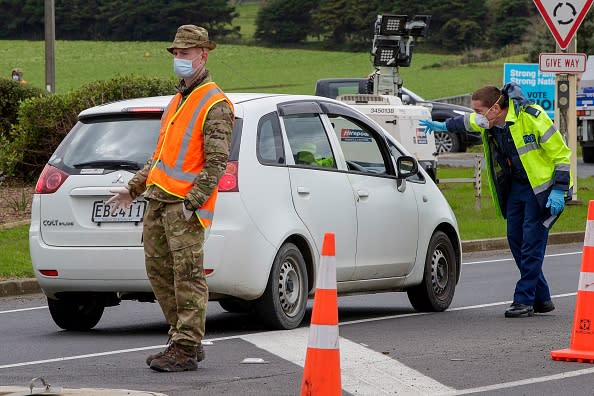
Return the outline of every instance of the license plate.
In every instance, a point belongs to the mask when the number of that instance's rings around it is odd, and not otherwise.
[[[134,201],[126,210],[122,207],[116,210],[113,206],[105,204],[105,201],[95,201],[93,206],[92,221],[97,223],[108,222],[142,222],[143,217],[146,206],[146,201]]]

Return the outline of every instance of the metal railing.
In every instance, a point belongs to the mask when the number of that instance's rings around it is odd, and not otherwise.
[[[475,154],[474,157],[475,164],[474,165],[474,176],[471,178],[452,178],[444,179],[438,178],[438,184],[459,183],[472,183],[474,188],[475,198],[475,209],[480,211],[481,207],[482,185],[482,174],[483,154]]]

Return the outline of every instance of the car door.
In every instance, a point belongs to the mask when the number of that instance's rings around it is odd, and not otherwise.
[[[419,230],[419,218],[414,189],[410,182],[395,180],[393,161],[383,136],[362,121],[339,115],[329,115],[349,170],[347,174],[356,199],[357,225],[357,243],[355,279],[375,279],[408,275],[415,262]]]
[[[293,204],[297,213],[311,234],[316,244],[317,254],[321,252],[323,237],[326,232],[335,232],[336,248],[337,282],[351,280],[355,267],[355,258],[357,238],[357,229],[355,199],[346,173],[338,170],[336,158],[319,112],[319,108],[314,102],[305,102],[278,106],[287,145],[288,163]]]

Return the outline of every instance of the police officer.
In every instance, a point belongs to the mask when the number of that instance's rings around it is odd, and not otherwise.
[[[520,272],[520,278],[517,282],[512,305],[505,311],[505,317],[525,317],[554,310],[548,285],[542,270],[542,266],[549,230],[563,210],[566,200],[570,200],[572,195],[572,184],[570,174],[570,151],[561,134],[541,107],[526,100],[518,84],[508,83],[501,90],[490,85],[473,92],[471,103],[474,113],[448,119],[444,123],[423,119],[420,123],[428,132],[473,130],[481,133],[491,190],[497,213],[507,219],[507,237],[510,249]]]
[[[193,25],[183,25],[178,28],[173,43],[167,50],[173,54],[173,70],[180,79],[177,93],[170,102],[162,118],[160,134],[154,153],[142,169],[135,174],[126,187],[110,190],[116,194],[106,203],[116,206],[127,206],[142,193],[149,202],[144,218],[143,233],[146,270],[153,290],[169,325],[169,344],[164,351],[149,356],[145,361],[152,370],[170,372],[196,370],[198,362],[205,358],[201,342],[204,336],[208,291],[203,266],[203,248],[205,232],[212,222],[218,190],[218,181],[225,171],[229,153],[234,119],[233,105],[223,92],[211,79],[205,65],[210,51],[215,50],[216,44],[210,40],[206,29]]]

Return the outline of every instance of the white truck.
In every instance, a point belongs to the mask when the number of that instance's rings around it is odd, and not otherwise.
[[[426,128],[419,125],[420,120],[431,119],[431,105],[405,105],[402,100],[402,80],[399,75],[399,67],[408,67],[411,61],[414,38],[425,36],[431,16],[425,15],[416,15],[412,17],[405,15],[378,15],[375,24],[372,50],[374,71],[367,80],[359,81],[352,79],[319,79],[316,85],[316,95],[335,98],[350,105],[371,118],[399,141],[435,181],[436,177],[436,147],[434,134],[426,134]]]
[[[594,163],[594,55],[590,55],[587,60],[586,71],[584,72],[578,85],[576,109],[577,113],[577,134],[578,140],[582,148],[583,161],[586,163]]]

